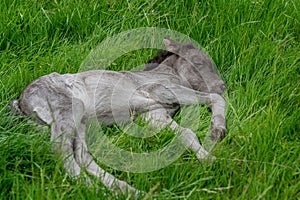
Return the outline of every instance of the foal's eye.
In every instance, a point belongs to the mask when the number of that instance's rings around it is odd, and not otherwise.
[[[203,65],[203,63],[201,59],[202,58],[197,57],[193,57],[192,60],[192,62],[196,65]]]

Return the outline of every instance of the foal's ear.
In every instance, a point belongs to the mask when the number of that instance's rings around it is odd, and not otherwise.
[[[191,42],[190,42],[186,44],[185,43],[185,47],[189,49],[197,49],[195,45]]]
[[[179,53],[180,49],[182,45],[182,44],[179,43],[175,41],[168,38],[165,38],[164,41],[165,45],[167,50],[173,53]]]

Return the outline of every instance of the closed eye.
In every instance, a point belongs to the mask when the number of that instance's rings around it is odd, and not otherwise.
[[[193,56],[192,61],[195,65],[203,65],[203,62],[201,58],[199,57],[194,57]]]

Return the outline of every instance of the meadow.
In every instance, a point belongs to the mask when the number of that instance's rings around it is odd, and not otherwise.
[[[89,52],[106,38],[127,30],[142,27],[159,27],[177,31],[186,35],[198,42],[212,58],[228,87],[224,95],[227,102],[227,122],[228,136],[214,147],[213,153],[217,158],[215,162],[208,164],[203,164],[197,160],[192,152],[187,151],[177,160],[163,169],[146,173],[132,173],[119,171],[103,166],[108,171],[139,189],[150,193],[140,199],[300,199],[300,98],[299,94],[300,78],[300,0],[255,0],[251,1],[239,0],[218,0],[200,1],[196,0],[178,1],[138,0],[126,1],[114,0],[108,1],[86,0],[66,1],[34,0],[0,0],[0,7],[0,199],[115,199],[112,193],[98,181],[91,187],[87,187],[84,181],[71,179],[65,174],[62,165],[52,153],[49,129],[38,127],[24,118],[14,116],[6,109],[9,102],[18,97],[27,84],[39,77],[53,72],[64,73],[76,73]],[[129,53],[118,59],[110,69],[116,70],[129,70],[144,63],[155,54],[155,50],[147,49]],[[158,138],[133,142],[137,151],[161,148],[173,135],[166,129]],[[210,112],[204,106],[200,107],[201,121],[196,131],[200,138],[209,131]],[[126,148],[129,138],[119,133],[118,127],[109,127],[105,130],[117,144]],[[131,199],[127,195],[118,199]]]

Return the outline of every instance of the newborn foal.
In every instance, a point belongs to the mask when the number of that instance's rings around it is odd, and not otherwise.
[[[120,72],[103,70],[88,71],[75,74],[63,74],[53,73],[39,78],[27,86],[21,95],[18,101],[14,101],[14,105],[23,113],[28,116],[34,116],[40,121],[51,127],[51,139],[54,143],[54,151],[64,159],[64,168],[71,177],[78,177],[83,169],[99,178],[104,185],[116,191],[120,190],[124,195],[127,191],[134,192],[138,197],[139,191],[100,168],[89,153],[85,139],[85,127],[89,117],[96,117],[101,124],[110,125],[116,122],[129,122],[133,113],[138,113],[153,126],[163,128],[167,126],[180,133],[180,139],[185,146],[195,152],[198,159],[204,160],[213,158],[200,144],[195,133],[189,129],[179,126],[172,118],[175,112],[183,105],[200,104],[208,105],[212,109],[211,128],[211,138],[215,141],[222,139],[225,135],[226,128],[225,115],[225,101],[221,96],[226,86],[215,70],[209,57],[194,47],[193,43],[181,44],[166,38],[164,42],[168,52],[160,55],[151,60],[144,71],[124,71]]]

